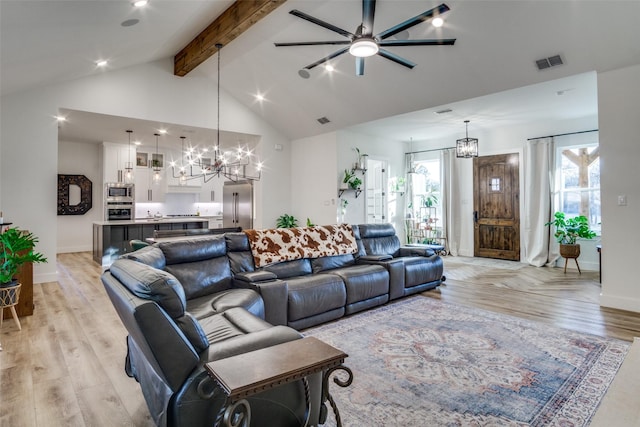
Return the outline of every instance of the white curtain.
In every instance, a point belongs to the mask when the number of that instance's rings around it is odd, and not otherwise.
[[[525,146],[524,161],[525,178],[524,183],[524,207],[525,217],[523,242],[526,262],[535,266],[541,266],[554,263],[559,256],[557,244],[553,238],[553,229],[545,224],[551,220],[552,214],[556,209],[555,202],[555,145],[552,137],[529,140]]]
[[[455,149],[445,149],[440,152],[441,172],[441,186],[443,218],[443,231],[444,235],[447,239],[448,249],[451,255],[458,256],[461,240],[461,226],[460,185],[459,174],[457,170],[457,159],[455,153]]]

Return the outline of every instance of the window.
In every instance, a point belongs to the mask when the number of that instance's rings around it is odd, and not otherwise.
[[[439,160],[423,160],[414,162],[415,173],[409,174],[413,196],[409,201],[407,215],[410,240],[414,243],[437,243],[437,238],[443,238],[442,199],[440,177],[440,171],[441,169]]]
[[[592,144],[580,146],[559,148],[560,165],[559,170],[559,210],[564,212],[569,217],[583,215],[588,218],[592,229],[599,233],[601,220],[599,150],[598,145]]]

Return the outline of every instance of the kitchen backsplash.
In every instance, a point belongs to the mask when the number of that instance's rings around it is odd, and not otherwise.
[[[164,202],[154,203],[136,203],[135,208],[135,218],[146,218],[149,212],[153,215],[159,212],[164,216],[169,215],[196,215],[199,210],[200,216],[215,216],[222,215],[222,203],[218,202],[201,203],[197,201],[197,195],[187,193],[183,194],[177,193],[167,193]]]

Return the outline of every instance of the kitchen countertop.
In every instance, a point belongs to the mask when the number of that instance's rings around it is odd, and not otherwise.
[[[139,225],[161,223],[174,223],[197,222],[204,222],[208,221],[209,217],[201,217],[164,217],[159,219],[151,218],[147,218],[131,220],[98,221],[93,222],[94,225]]]

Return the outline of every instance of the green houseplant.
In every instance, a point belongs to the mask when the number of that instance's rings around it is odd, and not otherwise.
[[[33,251],[35,245],[38,241],[37,237],[30,232],[23,231],[16,228],[10,228],[0,234],[0,286],[12,286],[15,282],[15,276],[22,265],[29,262],[36,263],[46,263],[47,259],[42,254]]]
[[[361,179],[355,176],[354,175],[348,183],[349,187],[352,189],[357,189],[361,187],[362,181]]]
[[[555,231],[554,236],[560,245],[560,255],[566,258],[577,258],[580,254],[580,246],[577,242],[577,238],[587,239],[591,239],[595,237],[596,233],[590,229],[588,218],[582,215],[571,218],[567,218],[565,212],[555,212],[553,220],[545,224],[547,226],[555,226]]]
[[[276,227],[279,228],[293,228],[298,226],[297,219],[292,215],[286,214],[286,213],[277,218]]]

